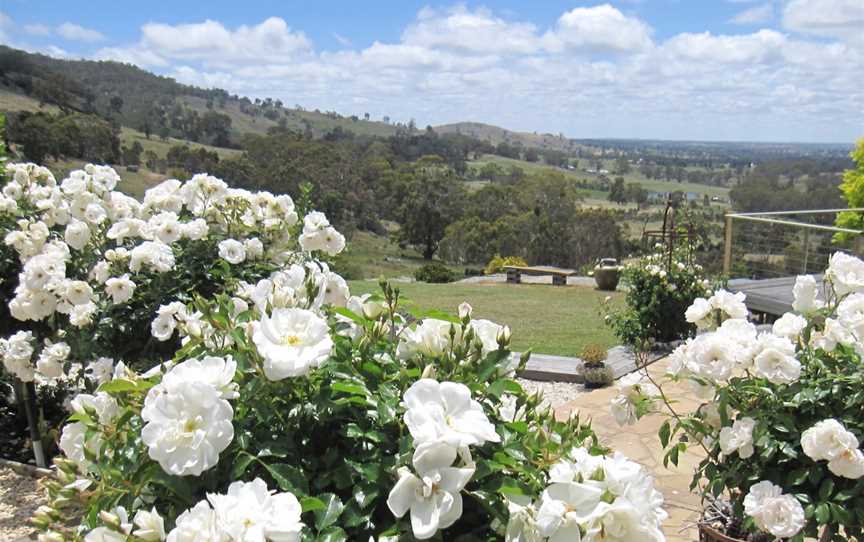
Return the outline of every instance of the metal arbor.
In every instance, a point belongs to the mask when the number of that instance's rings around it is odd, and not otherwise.
[[[643,246],[648,249],[659,244],[663,246],[665,258],[666,269],[670,271],[676,250],[683,244],[685,260],[688,265],[692,264],[693,252],[693,244],[698,237],[686,211],[684,210],[685,224],[677,223],[678,205],[681,203],[670,196],[667,201],[661,230],[644,230],[643,235]]]

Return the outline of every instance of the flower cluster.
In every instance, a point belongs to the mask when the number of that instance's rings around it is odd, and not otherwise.
[[[744,295],[721,291],[695,300],[686,312],[686,319],[704,331],[679,346],[668,359],[668,378],[689,383],[695,396],[705,402],[692,414],[678,413],[667,400],[666,409],[673,417],[660,430],[661,443],[668,448],[666,459],[674,461],[689,446],[701,446],[706,456],[695,473],[694,483],[717,495],[725,489],[734,509],[744,513],[745,526],[777,537],[816,536],[821,527],[838,536],[841,524],[849,536],[860,531],[862,518],[846,511],[851,506],[864,506],[864,493],[858,480],[864,478],[864,454],[858,441],[864,430],[859,413],[864,400],[860,394],[864,348],[864,261],[844,253],[836,253],[830,258],[823,289],[813,276],[798,276],[793,289],[795,311],[783,315],[770,326],[758,327],[748,321]],[[632,423],[650,409],[635,409],[635,405],[657,402],[657,391],[629,386],[611,403],[619,422]]]
[[[229,188],[222,180],[201,173],[184,182],[171,178],[146,191],[142,202],[115,190],[121,179],[111,167],[88,165],[58,182],[47,169],[31,164],[8,164],[0,209],[4,245],[16,253],[20,265],[13,297],[5,300],[18,328],[32,336],[16,334],[4,341],[4,368],[21,380],[49,384],[88,372],[88,367],[101,359],[134,356],[147,345],[147,328],[158,341],[169,342],[179,324],[194,331],[200,318],[179,309],[197,294],[208,295],[239,287],[247,279],[279,274],[296,276],[295,268],[311,261],[309,251],[322,251],[333,256],[344,248],[344,239],[321,213],[313,211],[305,218],[302,235],[297,209],[289,196]],[[345,282],[320,263],[314,280],[336,284],[328,292],[338,290]],[[150,365],[171,354],[174,345],[166,345],[149,360],[136,359]],[[25,337],[34,351],[28,357],[22,346]],[[297,292],[305,288],[292,284]]]
[[[648,542],[660,542],[666,540],[660,527],[667,515],[662,506],[664,497],[654,488],[653,480],[640,465],[629,460],[619,453],[609,456],[591,455],[584,447],[571,450],[568,456],[552,466],[549,471],[549,484],[538,501],[522,498],[513,498],[510,507],[511,514],[506,535],[507,542],[538,541],[562,542],[569,541],[636,540]]]

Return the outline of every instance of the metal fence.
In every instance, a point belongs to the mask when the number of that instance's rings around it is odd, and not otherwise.
[[[864,256],[864,231],[837,227],[833,226],[837,213],[847,211],[864,212],[864,208],[846,209],[744,213],[729,213],[725,215],[725,244],[723,269],[726,276],[759,279],[804,274],[821,273],[827,265],[828,259],[833,252],[842,251]],[[837,234],[844,234],[845,239],[839,240]]]

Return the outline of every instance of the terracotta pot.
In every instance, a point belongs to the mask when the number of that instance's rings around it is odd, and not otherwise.
[[[712,527],[706,524],[700,523],[699,526],[699,542],[746,542],[741,539],[729,537]]]

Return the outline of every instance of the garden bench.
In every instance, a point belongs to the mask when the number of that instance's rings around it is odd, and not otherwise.
[[[567,277],[577,274],[575,270],[548,266],[504,266],[507,276],[507,282],[517,284],[521,283],[521,275],[541,276],[552,275],[552,285],[567,285]]]

